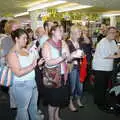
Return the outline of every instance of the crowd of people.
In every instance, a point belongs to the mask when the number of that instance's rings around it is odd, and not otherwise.
[[[0,68],[6,64],[8,65],[14,74],[13,81],[13,85],[8,88],[8,92],[10,97],[10,105],[11,109],[15,107],[17,111],[16,120],[41,120],[45,117],[41,110],[39,106],[41,98],[48,106],[48,120],[61,120],[60,115],[60,108],[68,107],[71,112],[77,112],[79,107],[83,109],[84,105],[81,100],[83,94],[84,86],[84,82],[89,80],[91,74],[94,74],[94,103],[101,109],[105,109],[108,104],[105,98],[106,91],[108,87],[108,84],[111,79],[111,77],[113,70],[114,59],[120,58],[120,53],[118,45],[120,36],[120,32],[114,27],[107,27],[109,28],[101,27],[101,28],[97,36],[98,40],[95,47],[93,48],[92,36],[89,35],[89,28],[80,26],[72,24],[70,28],[67,38],[65,33],[64,26],[57,22],[45,21],[43,25],[36,28],[35,32],[31,28],[23,29],[21,26],[19,21],[13,20],[3,20],[0,24]],[[81,74],[85,76],[84,78],[85,79],[81,78]],[[83,67],[82,72],[80,71],[83,63]],[[73,105],[75,100],[77,105]],[[87,60],[84,63],[83,60]]]

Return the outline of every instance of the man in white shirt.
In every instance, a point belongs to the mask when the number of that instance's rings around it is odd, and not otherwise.
[[[114,58],[119,58],[120,56],[120,54],[118,50],[117,46],[115,42],[116,32],[116,28],[114,27],[109,27],[107,32],[107,36],[100,41],[97,45],[95,53],[93,58],[92,67],[94,71],[95,75],[95,89],[94,100],[95,104],[99,105],[97,106],[103,109],[106,109],[106,103],[107,105],[105,98],[105,94],[108,87],[108,83],[111,78],[113,68],[113,64]]]

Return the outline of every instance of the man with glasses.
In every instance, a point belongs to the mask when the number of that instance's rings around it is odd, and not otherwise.
[[[119,54],[117,46],[115,42],[116,33],[117,29],[114,27],[109,27],[107,31],[107,36],[100,41],[97,45],[95,53],[93,59],[92,67],[95,73],[95,88],[94,101],[96,105],[97,103],[97,106],[101,109],[105,110],[107,105],[107,103],[105,97],[106,89],[107,91],[109,81],[111,78],[113,68],[113,64],[114,58],[119,58],[120,56],[120,52]]]

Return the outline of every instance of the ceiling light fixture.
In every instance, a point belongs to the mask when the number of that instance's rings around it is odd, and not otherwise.
[[[104,14],[101,16],[105,17],[109,17],[116,16],[120,16],[120,13],[115,13],[111,14]]]
[[[14,15],[14,17],[18,17],[28,15],[30,13],[28,12],[22,12],[24,13],[19,13]]]
[[[48,0],[41,0],[36,2],[32,2],[29,4],[25,5],[25,7],[29,8],[36,5],[43,3],[48,2]]]
[[[35,5],[27,9],[29,10],[26,11],[32,11],[45,8],[50,7],[61,4],[67,3],[67,1],[55,1],[51,2],[47,2]]]
[[[62,8],[58,8],[57,11],[59,12],[63,12],[75,10],[88,8],[92,7],[93,6],[85,5],[76,5],[78,6],[74,6]]]

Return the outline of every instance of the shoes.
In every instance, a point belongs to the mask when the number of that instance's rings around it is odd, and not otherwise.
[[[84,108],[86,106],[83,105],[79,105],[79,108]]]
[[[39,108],[38,113],[41,117],[42,120],[44,119],[44,115],[42,111],[41,111]]]
[[[72,112],[79,112],[78,109],[74,109],[76,110],[69,110]]]
[[[78,109],[74,107],[75,108],[69,107],[69,110],[72,112],[78,112]]]
[[[70,111],[73,112],[78,112],[78,110],[74,105],[71,99],[69,106]]]
[[[98,108],[102,111],[108,113],[115,113],[115,111],[114,107],[106,105],[101,105],[99,106],[98,104]]]

